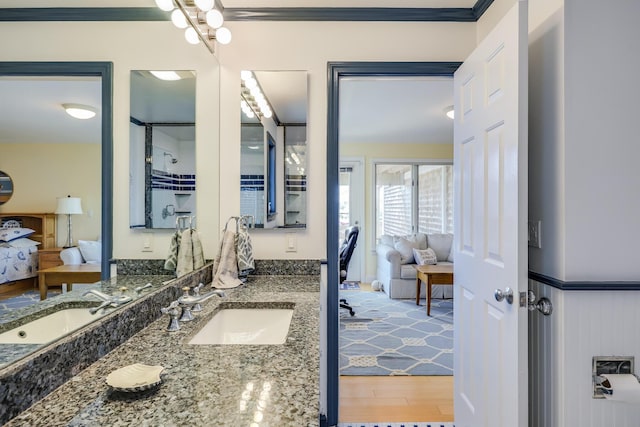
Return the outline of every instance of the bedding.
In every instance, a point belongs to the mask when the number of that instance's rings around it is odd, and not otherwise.
[[[0,247],[0,284],[22,279],[29,278],[37,276],[38,252],[36,244],[30,246],[17,248],[13,247]]]

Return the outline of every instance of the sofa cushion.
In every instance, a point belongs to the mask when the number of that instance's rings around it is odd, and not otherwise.
[[[454,261],[454,247],[452,243],[449,253],[449,254],[446,260],[447,261],[453,263]]]
[[[394,246],[394,247],[400,254],[400,260],[401,264],[407,264],[414,263],[414,259],[413,250],[419,248],[419,243],[415,241],[409,240],[405,238],[398,238]]]
[[[400,278],[403,279],[408,279],[415,280],[416,278],[417,272],[415,266],[415,264],[405,264],[407,265],[402,265],[400,271]]]
[[[427,243],[428,247],[433,249],[436,254],[438,262],[447,260],[451,249],[453,238],[453,234],[427,234]]]
[[[421,265],[433,265],[437,264],[437,257],[433,249],[429,248],[423,250],[417,249],[413,249],[413,253],[416,264]]]

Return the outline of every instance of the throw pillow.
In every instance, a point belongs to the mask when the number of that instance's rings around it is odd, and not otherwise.
[[[0,229],[0,242],[10,242],[16,239],[30,236],[32,234],[36,231],[28,228],[8,228],[6,229]]]
[[[401,264],[409,264],[414,262],[413,249],[419,248],[419,242],[412,242],[408,240],[403,238],[398,238],[394,246],[394,247],[400,254],[400,260]]]
[[[91,241],[79,240],[78,245],[81,253],[86,263],[101,263],[101,246],[100,242],[96,241]]]
[[[422,250],[414,249],[413,252],[415,260],[418,265],[433,265],[437,264],[437,258],[435,252],[430,248]]]

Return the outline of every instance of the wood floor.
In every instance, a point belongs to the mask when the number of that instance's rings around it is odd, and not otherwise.
[[[340,376],[339,422],[398,422],[435,421],[452,422],[454,417],[453,410],[453,376]]]

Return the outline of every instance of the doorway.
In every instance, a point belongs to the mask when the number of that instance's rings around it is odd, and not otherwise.
[[[329,63],[328,124],[327,161],[327,188],[329,194],[338,192],[340,179],[339,163],[340,159],[339,130],[339,101],[340,79],[344,77],[361,76],[401,76],[405,77],[420,76],[442,76],[451,77],[460,64],[456,62],[418,63],[359,63]],[[328,425],[337,425],[338,419],[340,389],[338,356],[339,350],[339,330],[336,326],[336,322],[339,317],[338,296],[338,275],[330,274],[328,278],[326,307],[328,311],[327,320],[327,397],[326,408]],[[334,248],[339,246],[339,198],[328,198],[327,205],[327,248]],[[338,272],[337,258],[333,254],[329,254],[327,265],[329,272]]]

